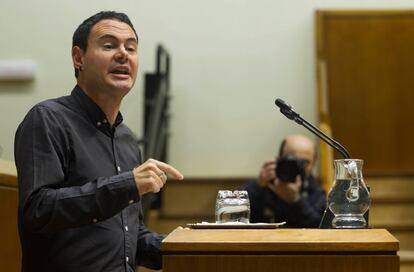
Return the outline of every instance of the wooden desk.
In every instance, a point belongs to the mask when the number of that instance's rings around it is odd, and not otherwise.
[[[259,271],[324,272],[348,271],[359,272],[368,272],[372,271],[393,272],[399,271],[399,258],[397,254],[399,243],[386,229],[333,230],[303,229],[249,230],[210,230],[176,229],[162,242],[163,258],[163,272],[177,271],[184,272],[230,271],[235,272]]]

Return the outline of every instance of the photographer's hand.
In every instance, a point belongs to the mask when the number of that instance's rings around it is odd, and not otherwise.
[[[273,184],[271,182],[268,186],[270,189],[284,201],[291,204],[297,202],[300,198],[300,190],[302,183],[301,177],[298,175],[296,178],[295,182],[281,182],[280,180],[276,179]]]
[[[276,161],[274,159],[272,160],[265,161],[261,168],[257,182],[259,186],[264,187],[265,187],[274,180],[275,180],[276,177],[275,172],[276,165]]]

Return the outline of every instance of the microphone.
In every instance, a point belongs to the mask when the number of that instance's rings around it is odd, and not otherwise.
[[[280,107],[280,112],[284,115],[289,119],[294,121],[298,124],[303,126],[317,136],[326,143],[332,147],[342,155],[346,159],[351,159],[350,153],[339,143],[305,120],[299,114],[295,112],[291,106],[278,97],[275,101],[276,106]]]

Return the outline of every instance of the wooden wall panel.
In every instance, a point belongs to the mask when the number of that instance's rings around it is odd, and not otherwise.
[[[15,272],[20,271],[20,260],[21,256],[20,249],[17,224],[17,214],[18,192],[16,188],[9,188],[0,186],[0,235],[1,239],[0,254],[1,271],[6,271]]]
[[[333,136],[346,147],[354,158],[359,158],[365,160],[364,175],[395,175],[414,174],[414,120],[412,111],[414,98],[414,11],[386,11],[316,11],[318,94],[320,120],[330,123]]]
[[[18,196],[17,175],[14,163],[8,161],[0,160],[0,239],[1,243],[0,250],[0,271],[16,272],[21,271],[21,254],[18,231],[17,222]]]

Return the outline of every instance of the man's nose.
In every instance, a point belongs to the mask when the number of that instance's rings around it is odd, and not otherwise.
[[[119,62],[123,63],[127,61],[128,59],[129,54],[126,48],[124,47],[120,47],[118,50],[117,54],[116,55],[116,60]]]

